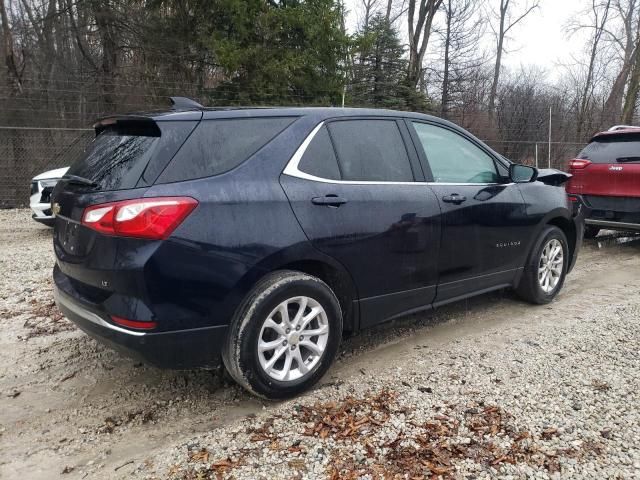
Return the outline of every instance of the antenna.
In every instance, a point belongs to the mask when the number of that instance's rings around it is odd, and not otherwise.
[[[189,98],[185,97],[169,97],[172,105],[173,109],[200,109],[205,108],[201,104]]]

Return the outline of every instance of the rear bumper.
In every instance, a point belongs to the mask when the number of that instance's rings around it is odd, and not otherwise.
[[[38,216],[35,212],[32,216],[32,219],[40,223],[50,227],[53,227],[55,223],[55,217],[53,216]]]
[[[595,219],[588,218],[584,221],[588,225],[599,227],[605,229],[617,230],[632,231],[640,231],[640,223],[633,223],[612,221]]]
[[[207,327],[165,332],[145,332],[126,329],[111,323],[105,313],[81,302],[61,290],[58,285],[54,285],[54,296],[57,305],[64,315],[86,333],[100,342],[124,354],[160,368],[178,369],[201,368],[213,368],[220,365],[222,347],[227,331],[227,326]]]
[[[585,195],[576,195],[584,207],[585,213],[585,224],[591,226],[607,229],[630,231],[640,231],[640,198],[634,197],[616,197]]]

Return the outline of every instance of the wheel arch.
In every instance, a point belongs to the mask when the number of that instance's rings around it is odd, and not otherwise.
[[[562,230],[565,235],[567,239],[569,250],[569,259],[573,258],[576,249],[577,237],[577,233],[576,228],[574,222],[570,219],[563,216],[555,216],[547,221],[545,225],[552,225],[557,227]]]
[[[324,282],[332,289],[339,301],[343,316],[343,330],[348,331],[356,331],[359,327],[359,320],[358,295],[354,280],[346,269],[337,261],[313,248],[299,245],[276,253],[264,259],[248,271],[239,282],[236,294],[240,299],[246,295],[261,278],[277,270],[293,270],[317,277]]]

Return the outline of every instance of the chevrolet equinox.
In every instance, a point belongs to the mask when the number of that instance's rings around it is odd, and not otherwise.
[[[582,215],[562,188],[569,176],[556,170],[541,170],[509,162],[469,133],[447,121],[422,114],[372,109],[304,108],[205,108],[187,99],[176,98],[171,111],[112,116],[95,123],[96,138],[73,164],[52,193],[56,263],[53,273],[57,306],[82,330],[106,344],[163,368],[212,368],[223,362],[230,375],[250,392],[268,398],[287,398],[309,388],[329,369],[344,332],[361,330],[391,319],[497,289],[512,287],[525,301],[544,305],[557,295],[576,260],[584,229]]]

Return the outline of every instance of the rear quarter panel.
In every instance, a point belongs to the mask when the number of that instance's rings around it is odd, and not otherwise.
[[[284,166],[315,122],[302,118],[246,162],[223,175],[172,184],[157,184],[147,191],[146,196],[190,196],[198,200],[198,206],[160,247],[148,262],[146,274],[154,304],[171,309],[176,305],[190,310],[201,324],[214,325],[228,324],[240,302],[260,277],[288,263],[318,257],[319,253],[309,243],[294,215],[288,200],[278,180]]]

